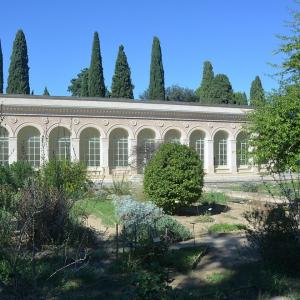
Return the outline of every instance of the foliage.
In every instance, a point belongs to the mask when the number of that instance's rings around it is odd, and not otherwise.
[[[83,97],[88,97],[89,95],[88,85],[89,81],[89,73],[88,69],[84,69],[86,70],[82,76],[80,91],[80,96]]]
[[[247,231],[247,237],[250,242],[258,251],[264,263],[274,268],[289,272],[296,272],[300,270],[300,251],[299,230],[299,215],[295,216],[292,211],[285,208],[283,204],[267,205],[261,209],[257,208],[250,211],[246,212],[245,217],[251,226]]]
[[[50,96],[50,94],[46,86],[44,89],[43,95],[46,96]]]
[[[102,63],[102,59],[100,51],[100,44],[98,32],[95,32],[94,35],[92,51],[91,60],[89,71],[88,92],[89,96],[92,97],[105,97],[105,87],[104,80]]]
[[[217,74],[214,78],[211,85],[210,93],[210,97],[213,104],[228,104],[233,102],[233,90],[230,82],[228,77],[226,75],[222,74]]]
[[[261,80],[260,80],[259,76],[256,76],[254,80],[251,84],[250,95],[250,104],[255,107],[257,107],[261,105],[265,102],[265,95],[264,90],[262,86]]]
[[[103,187],[103,190],[110,194],[111,195],[123,196],[124,195],[130,195],[131,193],[131,185],[126,179],[124,175],[123,175],[121,179],[121,180],[118,178],[114,176],[113,177],[112,185],[108,185]]]
[[[160,43],[159,39],[156,37],[154,37],[153,40],[151,58],[150,73],[149,94],[149,99],[154,100],[165,100],[165,90],[164,73]]]
[[[226,195],[226,194],[219,192],[206,192],[202,194],[201,201],[202,203],[213,204],[227,204],[227,203],[229,200],[229,196]]]
[[[203,215],[201,215],[197,217],[197,222],[203,223],[207,223],[214,222],[214,219],[210,214],[206,213]]]
[[[43,179],[47,185],[55,187],[59,191],[64,190],[68,196],[76,199],[80,198],[88,189],[90,185],[90,182],[87,177],[86,168],[83,163],[77,162],[51,160],[41,168],[41,172]]]
[[[248,105],[248,102],[247,97],[244,91],[243,93],[241,92],[234,92],[233,97],[233,104],[242,105]]]
[[[0,41],[0,94],[4,93],[3,92],[3,81],[4,83],[3,76],[3,55],[2,51],[1,40]]]
[[[173,85],[167,88],[166,87],[165,95],[165,99],[171,101],[178,101],[189,102],[193,102],[197,101],[198,98],[193,90],[188,88],[184,88],[177,85]]]
[[[83,95],[83,91],[80,90],[85,89],[83,86],[85,84],[84,82],[88,76],[88,72],[89,72],[88,68],[84,68],[78,73],[76,78],[71,79],[70,85],[68,88],[68,92],[71,92],[71,95],[74,96],[89,96],[87,95]]]
[[[250,138],[249,143],[253,150],[252,155],[257,165],[265,164],[268,170],[276,173],[279,172],[283,172],[289,169],[298,170],[297,162],[300,158],[300,89],[298,85],[294,85],[287,88],[282,94],[276,93],[271,96],[270,102],[259,107],[252,113],[249,116],[250,123],[248,129]]]
[[[146,196],[157,205],[163,208],[165,212],[174,212],[181,207],[188,206],[200,199],[202,191],[204,174],[202,163],[196,151],[185,145],[170,143],[172,144],[163,144],[156,152],[146,167],[144,175],[144,191]]]
[[[124,51],[124,47],[122,44],[119,48],[118,54],[115,66],[115,72],[112,80],[111,97],[116,98],[126,98],[133,99],[133,86],[131,78],[131,73],[130,68],[128,64],[126,55]]]
[[[143,93],[139,95],[139,98],[143,100],[149,100],[150,98],[149,93],[149,89],[150,88],[146,89]]]
[[[30,94],[29,79],[29,72],[28,61],[27,46],[25,36],[22,30],[19,30],[16,35],[14,42],[13,47],[9,69],[9,72],[7,84],[7,88],[6,90],[7,94]]]
[[[248,182],[244,182],[246,183],[242,183],[241,186],[242,187],[240,187],[243,192],[258,192],[258,185],[254,183]]]
[[[25,161],[17,161],[10,165],[9,168],[12,176],[13,182],[14,185],[16,189],[20,189],[20,188],[24,187],[25,184],[28,178],[32,177],[35,173],[35,172],[33,168],[29,162]]]
[[[209,233],[225,233],[237,231],[244,230],[248,228],[243,224],[234,224],[220,223],[216,223],[218,224],[214,224],[209,227],[208,230]]]
[[[195,92],[199,99],[200,103],[209,104],[212,100],[211,96],[210,94],[214,78],[213,66],[212,66],[211,62],[205,60],[203,68],[203,72],[202,81],[200,86]]]

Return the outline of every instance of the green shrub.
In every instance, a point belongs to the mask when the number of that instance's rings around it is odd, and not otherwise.
[[[33,168],[29,162],[25,161],[17,161],[10,165],[10,168],[9,166],[12,175],[13,181],[14,184],[17,189],[24,187],[25,184],[28,179],[29,178],[33,176],[34,176],[35,172]]]
[[[227,204],[230,198],[226,194],[219,192],[204,192],[201,198],[201,202],[203,203],[212,204]]]
[[[244,230],[248,228],[245,225],[241,224],[236,224],[218,223],[220,224],[215,224],[209,227],[208,230],[209,233],[225,233],[237,231]]]
[[[5,185],[14,186],[14,182],[11,171],[9,165],[4,165],[0,164],[0,185]]]
[[[202,163],[196,151],[184,145],[171,143],[172,144],[163,144],[155,154],[146,167],[144,177],[144,190],[147,197],[166,212],[173,213],[179,208],[189,206],[200,199],[202,193],[204,172]]]
[[[68,197],[78,198],[82,196],[88,189],[90,182],[87,177],[86,167],[82,163],[66,161],[50,160],[41,170],[42,176],[46,184],[50,186],[54,187],[58,190],[64,190]]]
[[[248,182],[244,182],[246,183],[242,183],[241,186],[241,190],[245,192],[258,192],[258,185],[254,183]]]

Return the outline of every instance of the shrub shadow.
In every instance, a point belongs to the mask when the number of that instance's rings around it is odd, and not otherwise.
[[[181,216],[195,216],[202,215],[208,213],[211,215],[218,215],[218,214],[230,211],[230,207],[224,204],[212,203],[203,203],[203,204],[191,206],[192,207],[186,207],[179,209],[176,213],[176,215]]]

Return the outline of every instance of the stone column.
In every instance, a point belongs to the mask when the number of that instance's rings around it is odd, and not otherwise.
[[[213,175],[214,173],[214,141],[212,140],[206,140],[205,147],[205,154],[204,152],[205,158],[204,157],[205,162],[205,167],[208,175]]]
[[[17,137],[9,137],[9,164],[11,164],[17,161]]]
[[[42,135],[41,138],[40,156],[41,165],[42,164],[44,164],[49,161],[49,139],[46,135]]]
[[[128,163],[130,167],[130,173],[133,174],[137,174],[137,139],[128,139]]]
[[[109,175],[109,139],[107,138],[101,137],[100,140],[100,167],[102,168],[105,175]]]
[[[78,138],[71,138],[71,161],[73,162],[78,161],[80,160],[79,151],[79,147],[80,139]]]
[[[236,174],[237,172],[237,162],[236,145],[236,140],[229,140],[228,155],[228,160],[229,166],[231,173]]]

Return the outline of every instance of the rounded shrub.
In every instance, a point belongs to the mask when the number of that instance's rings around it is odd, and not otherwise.
[[[204,175],[202,162],[199,158],[195,150],[180,144],[171,143],[161,145],[160,147],[146,167],[144,177],[144,190],[146,197],[152,201],[166,212],[173,213],[179,208],[189,206],[198,200],[201,196],[203,185],[203,179]]]

